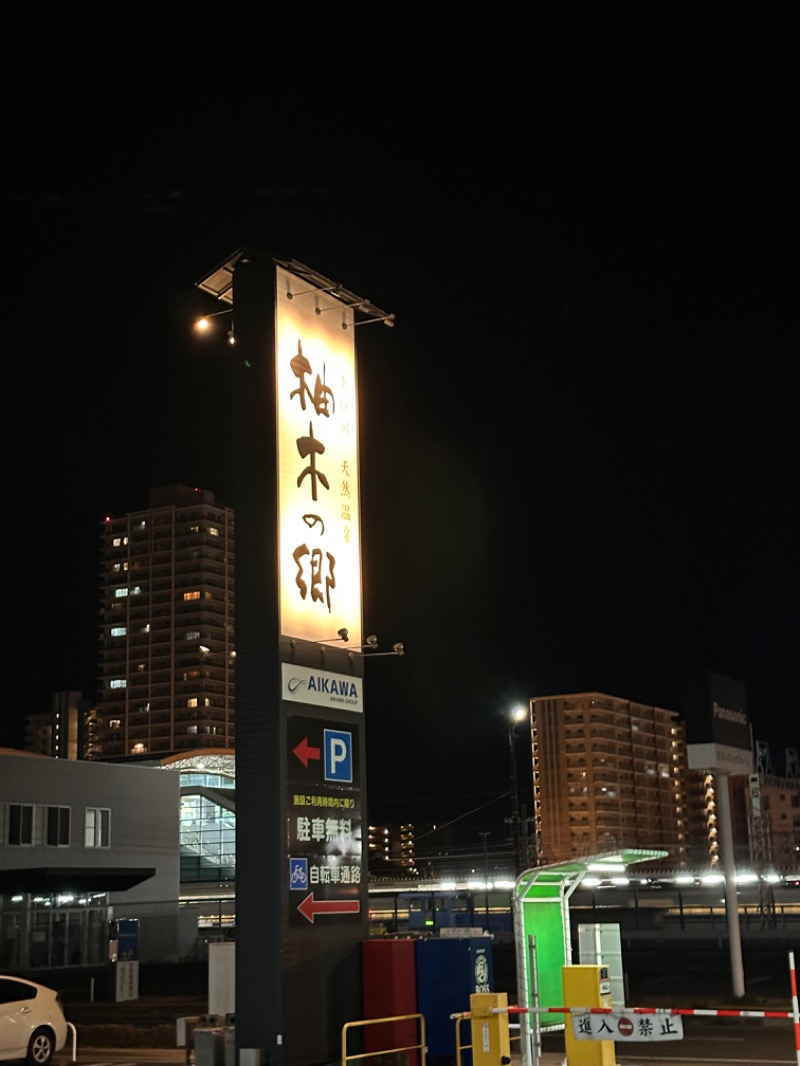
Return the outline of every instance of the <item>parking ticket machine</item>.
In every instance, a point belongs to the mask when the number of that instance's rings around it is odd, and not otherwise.
[[[580,964],[562,967],[562,978],[564,1006],[577,1007],[612,1007],[610,970],[604,964]],[[567,1018],[565,1029],[565,1049],[568,1066],[616,1066],[615,1045],[614,1040],[576,1040],[572,1031],[571,1019]]]

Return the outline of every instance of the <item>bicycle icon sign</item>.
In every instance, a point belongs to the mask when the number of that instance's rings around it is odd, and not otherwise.
[[[308,888],[308,858],[290,858],[290,868],[289,872],[290,890],[298,890],[306,891]]]

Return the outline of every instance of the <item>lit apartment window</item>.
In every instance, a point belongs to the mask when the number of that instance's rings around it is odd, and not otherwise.
[[[61,807],[49,806],[46,810],[46,845],[58,847],[68,846],[70,841],[70,817],[71,811],[69,807]]]
[[[8,822],[7,841],[9,845],[18,846],[32,845],[33,839],[33,805],[8,804]]]
[[[110,810],[101,808],[86,808],[85,815],[85,847],[90,848],[108,848],[110,844]]]
[[[200,600],[200,591],[191,591],[183,594],[183,600],[185,601]]]
[[[219,536],[219,532],[220,532],[218,528],[211,526],[212,527],[208,527],[208,531],[209,535],[215,536]]]
[[[139,742],[139,743],[134,744],[131,750],[131,754],[142,754],[146,752],[146,747],[144,743]]]
[[[198,640],[200,637],[200,631],[190,631],[184,634],[184,640]]]
[[[113,637],[124,637],[127,633],[127,626],[113,626],[110,631],[110,635]]]
[[[107,726],[111,729],[119,729],[121,726],[121,719],[110,719]]]
[[[114,592],[115,598],[124,598],[128,596],[128,588],[117,588]]]
[[[188,699],[187,702],[188,707],[198,707],[198,699],[193,697]]]
[[[127,687],[127,679],[111,679],[109,682],[109,689],[123,689]]]

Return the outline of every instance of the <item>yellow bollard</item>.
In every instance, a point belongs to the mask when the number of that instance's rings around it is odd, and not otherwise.
[[[562,967],[563,1006],[586,1007],[612,1007],[608,966],[601,965],[580,964]],[[565,1024],[565,1041],[566,1061],[569,1066],[616,1066],[615,1045],[614,1040],[577,1040],[572,1033],[572,1016],[568,1014]]]
[[[470,996],[471,1032],[473,1066],[509,1066],[511,1061],[509,1029],[508,1013],[491,1013],[496,1008],[508,1008],[507,993],[475,993]]]

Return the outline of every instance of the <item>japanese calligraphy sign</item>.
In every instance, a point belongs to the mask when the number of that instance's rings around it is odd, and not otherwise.
[[[571,1017],[573,1037],[578,1040],[590,1040],[654,1042],[682,1039],[684,1034],[682,1017],[667,1014],[637,1013],[619,1011],[599,1013],[572,1013]]]
[[[353,311],[332,293],[315,287],[277,266],[276,316],[280,607],[281,633],[312,641],[331,639],[341,626],[348,629],[353,646],[361,643],[361,573],[357,402]]]

